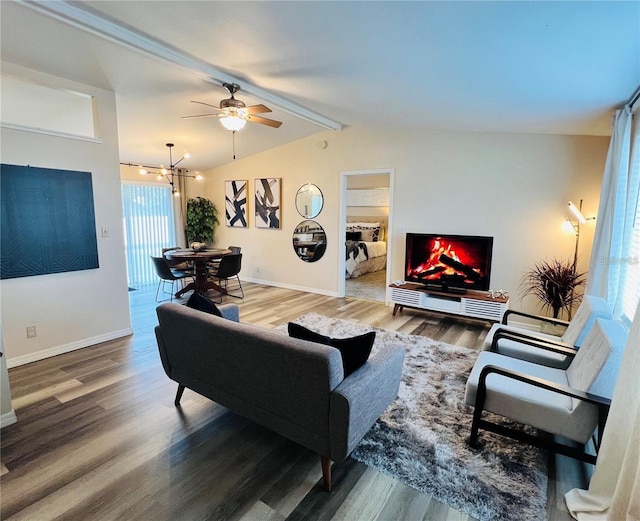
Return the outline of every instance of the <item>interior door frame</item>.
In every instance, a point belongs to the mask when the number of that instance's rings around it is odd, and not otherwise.
[[[395,168],[384,168],[382,169],[359,170],[343,171],[340,172],[340,196],[339,219],[339,226],[338,237],[344,238],[346,234],[347,202],[347,181],[349,176],[362,175],[389,175],[389,210],[386,240],[387,244],[386,287],[390,285],[390,260],[392,259],[393,241],[393,216],[394,186]],[[338,290],[338,297],[344,297],[346,289],[345,279],[346,261],[346,249],[345,240],[339,240]],[[385,291],[385,304],[389,305],[387,293]]]

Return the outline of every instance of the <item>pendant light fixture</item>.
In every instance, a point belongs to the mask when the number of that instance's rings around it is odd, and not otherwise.
[[[202,180],[202,176],[198,174],[196,175],[191,175],[188,170],[175,168],[184,160],[190,158],[190,154],[186,153],[175,163],[173,163],[172,154],[173,143],[166,143],[166,145],[169,149],[170,163],[168,168],[162,166],[153,166],[140,164],[126,163],[119,163],[122,165],[132,167],[138,167],[140,175],[157,175],[158,180],[165,180],[171,185],[172,193],[177,198],[180,194],[175,185],[175,178],[192,178],[198,181]]]

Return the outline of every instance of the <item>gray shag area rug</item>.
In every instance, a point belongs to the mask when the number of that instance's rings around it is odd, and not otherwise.
[[[465,383],[477,356],[477,351],[438,342],[430,338],[383,330],[360,324],[311,313],[294,320],[298,324],[330,337],[348,337],[374,330],[376,338],[373,350],[388,344],[400,344],[407,350],[398,397],[365,436],[350,456],[355,459],[397,479],[401,482],[481,521],[497,520],[538,521],[546,519],[547,481],[547,459],[546,452],[491,433],[482,433],[480,449],[471,449],[468,444],[473,409],[464,403]],[[277,328],[286,331],[286,324]]]

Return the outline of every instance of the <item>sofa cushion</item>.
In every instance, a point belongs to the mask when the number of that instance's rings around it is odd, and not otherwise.
[[[314,342],[337,348],[340,351],[343,363],[344,376],[345,378],[364,364],[369,357],[375,338],[375,332],[373,331],[364,334],[349,338],[332,338],[312,331],[298,324],[290,322],[288,325],[288,332],[291,337]]]
[[[215,304],[211,300],[204,296],[196,292],[194,292],[187,301],[186,306],[191,308],[211,314],[217,316],[222,317],[222,313]]]

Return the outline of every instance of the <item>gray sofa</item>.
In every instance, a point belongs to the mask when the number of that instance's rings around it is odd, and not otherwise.
[[[292,338],[285,334],[238,321],[238,309],[236,305],[219,306],[225,319],[172,303],[165,303],[157,307],[159,324],[155,330],[161,359],[166,374],[179,385],[174,404],[178,405],[185,387],[211,399],[240,415],[250,419],[321,455],[324,488],[329,491],[331,487],[331,461],[345,459],[386,408],[397,396],[405,353],[401,345],[374,350],[366,363],[344,379],[341,354],[336,348]]]

